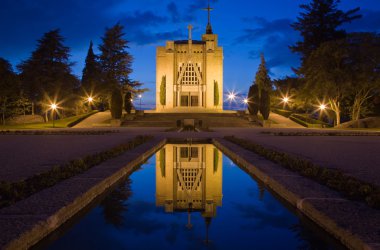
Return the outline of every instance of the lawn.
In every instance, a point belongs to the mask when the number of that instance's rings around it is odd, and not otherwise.
[[[92,111],[92,112],[76,116],[69,117],[57,120],[55,120],[54,125],[55,128],[64,128],[71,127],[75,125],[86,118],[98,112],[99,111]],[[52,121],[50,121],[46,123],[35,123],[27,124],[7,125],[0,125],[0,130],[9,129],[44,129],[53,128],[53,124]]]

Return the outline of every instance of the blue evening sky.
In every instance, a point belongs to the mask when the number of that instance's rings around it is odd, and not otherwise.
[[[27,59],[36,46],[36,40],[51,29],[60,28],[65,39],[65,44],[71,48],[71,59],[75,64],[72,71],[80,78],[90,39],[95,43],[95,52],[106,27],[110,27],[119,22],[125,26],[126,39],[130,41],[130,52],[134,57],[132,78],[140,81],[152,91],[143,95],[143,103],[154,103],[155,79],[155,46],[164,45],[166,40],[187,39],[187,25],[191,23],[194,27],[193,39],[200,39],[207,23],[207,13],[200,9],[207,6],[207,0],[185,0],[181,1],[165,0],[6,0],[0,0],[0,56],[8,60],[15,66],[23,60]],[[272,78],[279,78],[292,74],[291,67],[297,67],[299,63],[298,57],[289,51],[288,46],[294,44],[300,37],[289,25],[294,22],[300,10],[298,5],[310,2],[306,0],[268,0],[264,1],[230,0],[211,0],[211,5],[214,9],[211,16],[211,21],[214,33],[219,34],[219,44],[224,47],[224,92],[234,90],[242,93],[246,92],[253,79],[258,66],[260,52],[264,53]],[[367,31],[380,32],[380,0],[342,0],[339,7],[344,10],[360,7],[363,18],[345,26],[348,31]]]

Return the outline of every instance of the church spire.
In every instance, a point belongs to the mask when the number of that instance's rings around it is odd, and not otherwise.
[[[210,0],[208,0],[208,7],[203,9],[203,10],[207,10],[208,12],[208,23],[206,29],[206,34],[213,34],[212,29],[212,27],[210,21],[210,11],[214,10],[212,9],[214,8],[210,8]]]

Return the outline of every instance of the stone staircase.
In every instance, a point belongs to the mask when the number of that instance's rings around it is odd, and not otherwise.
[[[244,116],[240,116],[236,113],[146,113],[142,116],[135,116],[133,120],[127,120],[123,122],[122,126],[127,127],[176,127],[178,120],[182,121],[185,119],[194,119],[197,125],[201,120],[202,127],[251,127],[255,126]]]

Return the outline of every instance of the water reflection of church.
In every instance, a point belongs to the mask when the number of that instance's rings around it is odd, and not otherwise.
[[[195,144],[191,145],[181,144],[168,144],[156,154],[156,205],[164,207],[166,212],[188,212],[188,227],[191,227],[190,217],[190,213],[196,211],[201,212],[202,218],[203,216],[208,224],[212,218],[216,216],[216,208],[222,205],[222,154],[211,144]]]

